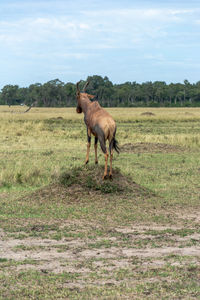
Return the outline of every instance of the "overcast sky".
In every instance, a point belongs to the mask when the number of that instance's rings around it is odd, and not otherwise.
[[[172,1],[152,0],[72,0],[0,0],[0,88],[7,84],[17,84],[21,87],[38,82],[43,83],[57,78],[65,82],[75,82],[81,79],[86,79],[88,75],[95,75],[108,76],[113,83],[122,83],[128,81],[142,82],[159,80],[168,82],[183,82],[185,78],[192,82],[200,81],[200,1],[195,0],[185,1],[176,0]]]

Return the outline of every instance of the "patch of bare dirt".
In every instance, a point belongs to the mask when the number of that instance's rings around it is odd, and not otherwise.
[[[182,248],[176,247],[154,248],[143,248],[139,249],[131,248],[124,248],[120,249],[116,247],[114,247],[107,249],[101,249],[95,250],[97,249],[88,250],[90,249],[84,250],[81,254],[81,256],[87,258],[92,258],[97,257],[103,259],[101,258],[106,258],[106,259],[110,258],[123,257],[129,257],[150,258],[154,258],[174,254],[172,255],[189,256],[199,256],[200,254],[200,247],[194,246],[192,247],[188,247]]]
[[[0,240],[4,238],[5,236],[5,235],[4,231],[0,228]]]
[[[155,114],[151,112],[145,112],[141,113],[141,116],[155,116]]]
[[[135,144],[130,143],[126,143],[120,147],[121,151],[121,152],[134,153],[174,153],[181,152],[185,151],[185,148],[181,147],[182,146],[168,144],[160,143],[133,143]]]
[[[190,112],[185,112],[185,116],[186,115],[194,116],[194,114]]]
[[[135,251],[132,250],[134,249],[124,249],[122,250],[122,254],[128,257],[136,256],[138,257],[142,257],[146,258],[151,257],[155,258],[156,257],[164,256],[174,254],[172,255],[187,256],[199,256],[200,252],[200,247],[194,246],[192,247],[187,247],[183,248],[175,247],[155,248],[147,249],[138,249]]]
[[[0,199],[6,199],[8,197],[8,193],[0,193]],[[0,182],[0,186],[1,188],[1,184]]]
[[[192,221],[198,224],[200,224],[200,210],[197,209],[196,212],[191,212],[193,213],[188,212],[183,214],[184,213],[180,213],[176,212],[177,217],[181,219],[184,219]]]
[[[167,229],[168,229],[177,230],[182,228],[180,226],[176,226],[170,225],[172,226],[167,226],[167,228],[165,226],[153,225],[137,225],[139,226],[123,227],[119,227],[115,228],[115,229],[116,232],[120,232],[124,234],[137,234],[139,232],[141,234],[145,233],[147,231],[152,230],[163,231]]]
[[[175,246],[169,246],[168,239],[169,233],[166,231],[173,227],[157,226],[135,226],[131,227],[116,228],[116,232],[121,233],[112,237],[113,231],[111,232],[111,236],[101,237],[90,239],[86,237],[82,238],[64,238],[60,240],[33,238],[29,237],[25,239],[16,239],[8,237],[5,239],[6,233],[1,230],[0,241],[0,258],[19,262],[23,262],[27,261],[27,263],[19,264],[15,266],[11,266],[11,269],[22,270],[32,269],[47,273],[49,272],[60,273],[64,272],[75,273],[79,273],[85,276],[96,270],[104,270],[111,271],[123,268],[128,268],[134,264],[139,264],[141,268],[154,267],[159,268],[166,264],[165,257],[171,256],[190,257],[194,261],[196,265],[200,265],[200,248],[199,243],[188,245],[188,241],[196,239],[196,241],[200,241],[200,235],[198,232],[189,234],[183,238],[174,233],[172,235],[175,240]],[[159,234],[155,235],[148,234],[149,230],[159,230],[164,231]],[[158,239],[161,239],[159,245],[153,246],[152,242],[156,243]],[[109,246],[103,243],[105,239],[110,242]],[[148,244],[143,243],[145,238],[148,240]],[[180,264],[179,260],[173,264]],[[172,228],[177,231],[177,226]],[[36,261],[32,265],[31,261]],[[140,246],[137,242],[140,241]],[[126,240],[128,244],[124,243]]]

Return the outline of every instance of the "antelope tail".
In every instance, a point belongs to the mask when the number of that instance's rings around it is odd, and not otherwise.
[[[112,152],[110,151],[114,148],[117,153],[119,154],[120,150],[120,149],[118,145],[118,141],[114,138],[116,137],[113,137],[109,145],[109,151]]]

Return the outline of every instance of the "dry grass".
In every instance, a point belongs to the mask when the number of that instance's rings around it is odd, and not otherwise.
[[[21,113],[26,109],[22,107],[0,107],[0,244],[0,299],[198,299],[200,293],[199,278],[200,254],[199,243],[200,239],[199,216],[199,190],[200,159],[199,155],[200,137],[199,127],[200,117],[200,109],[186,108],[177,109],[151,108],[122,109],[116,108],[108,109],[117,121],[117,135],[121,148],[120,155],[115,154],[113,163],[114,171],[113,181],[102,181],[104,158],[99,148],[99,166],[94,165],[94,150],[92,148],[89,165],[83,166],[86,149],[86,133],[83,116],[76,113],[74,108],[34,108],[26,114]]]
[[[143,120],[151,119],[162,120],[173,120],[177,121],[182,120],[200,120],[200,108],[105,108],[110,112],[116,120],[120,122],[131,121],[138,119]],[[24,114],[25,108],[18,106],[13,106],[9,108],[8,106],[0,106],[0,112],[1,118],[9,120],[36,120],[40,119],[41,120],[49,118],[61,118],[73,120],[81,120],[83,116],[75,113],[75,108],[32,108],[29,112]]]

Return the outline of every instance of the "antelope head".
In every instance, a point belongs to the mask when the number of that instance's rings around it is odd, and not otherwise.
[[[79,90],[79,85],[81,81],[77,82],[76,86],[77,92],[76,90],[77,105],[76,112],[78,113],[82,113],[81,103],[80,99],[81,97],[80,88]]]
[[[80,81],[78,83],[77,81],[76,87],[77,89],[76,93],[77,103],[77,107],[76,109],[77,113],[82,113],[82,107],[81,103],[82,103],[89,100],[94,98],[94,96],[89,94],[85,92],[88,85],[89,85],[89,81],[86,82],[83,88],[83,92],[80,92],[79,85],[81,81]]]

